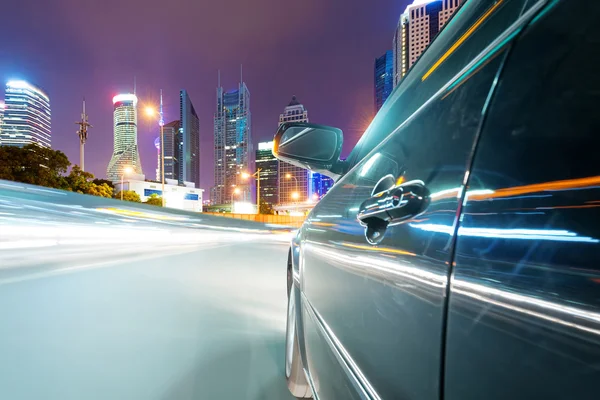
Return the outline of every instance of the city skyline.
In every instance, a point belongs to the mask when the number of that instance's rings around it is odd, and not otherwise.
[[[112,154],[112,97],[119,93],[132,92],[135,75],[140,107],[151,105],[158,109],[160,88],[164,94],[165,122],[179,119],[179,89],[186,88],[200,117],[201,187],[208,191],[213,184],[213,119],[217,70],[221,70],[224,90],[236,89],[239,78],[239,64],[244,63],[244,79],[252,91],[254,143],[272,140],[277,118],[292,93],[310,105],[312,122],[339,127],[344,131],[344,155],[356,142],[373,116],[372,83],[372,59],[387,50],[399,16],[408,3],[401,0],[379,0],[376,6],[365,1],[346,8],[341,0],[330,3],[314,0],[285,5],[276,0],[264,0],[258,5],[240,1],[236,2],[234,16],[225,3],[177,3],[169,7],[169,13],[182,17],[164,19],[165,6],[155,1],[132,0],[125,4],[84,2],[72,0],[54,2],[37,2],[33,8],[22,2],[8,2],[2,9],[10,18],[3,22],[4,32],[20,32],[10,40],[4,41],[0,52],[0,83],[15,79],[27,80],[45,89],[52,101],[52,147],[61,150],[76,164],[79,159],[79,141],[73,123],[80,119],[82,97],[86,99],[86,110],[94,126],[86,144],[86,170],[99,177],[105,176],[106,165]],[[138,143],[143,170],[153,177],[156,166],[156,150],[154,140],[158,134],[156,122],[141,115],[138,122]],[[159,29],[150,29],[147,21],[161,21]],[[110,29],[106,27],[128,27],[126,40],[123,29]],[[183,37],[191,39],[195,51],[190,51],[190,43]],[[228,15],[228,23],[223,23],[222,15]],[[77,15],[87,15],[84,21]]]

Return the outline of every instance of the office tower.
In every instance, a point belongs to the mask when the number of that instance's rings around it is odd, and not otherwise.
[[[114,149],[112,157],[107,168],[107,176],[109,180],[115,181],[120,180],[126,167],[131,167],[135,174],[143,174],[139,155],[137,139],[137,98],[135,94],[119,94],[113,98],[114,114]]]
[[[313,200],[317,200],[324,196],[331,188],[335,183],[333,179],[329,177],[319,173],[312,173],[312,188],[310,198]]]
[[[157,167],[155,171],[156,171],[156,181],[161,181],[161,161],[160,140],[160,136],[156,138],[155,137],[154,144],[157,151]]]
[[[180,130],[180,123],[179,119],[163,125],[164,149],[164,157],[165,173],[164,175],[165,179],[171,179],[179,181],[180,173],[180,168],[179,159],[181,147]]]
[[[4,114],[3,124],[0,135],[0,142],[6,146],[17,146],[21,147],[31,143],[35,143],[41,146],[51,148],[51,116],[49,96],[39,88],[24,81],[10,81],[6,84]]]
[[[374,71],[374,81],[375,103],[375,112],[378,112],[393,90],[393,50],[388,50],[385,54],[375,60]]]
[[[409,5],[400,17],[393,41],[394,77],[394,88],[415,62],[423,52],[464,0],[435,0],[432,1]]]
[[[181,185],[184,182],[193,182],[198,189],[200,185],[199,162],[200,145],[199,140],[199,119],[188,93],[184,90],[180,90],[180,118],[179,139],[180,143],[179,148],[179,175],[178,180]]]
[[[260,169],[260,200],[272,206],[278,204],[278,161],[272,153],[274,142],[270,142],[260,142],[256,151],[256,166],[257,170]]]
[[[3,126],[4,112],[5,106],[3,102],[0,102],[0,147],[2,144],[2,130]]]
[[[245,83],[241,80],[237,90],[225,92],[219,83],[216,93],[216,111],[214,117],[214,160],[215,164],[214,175],[215,186],[211,190],[211,200],[213,204],[228,204],[234,201],[252,201],[251,184],[249,179],[242,179],[241,172],[253,172],[251,156],[251,127],[250,96],[249,91]],[[233,191],[237,186],[238,192]]]
[[[309,171],[282,161],[279,161],[279,200],[280,204],[286,204],[307,201],[311,194],[312,183]],[[291,101],[285,108],[279,119],[279,125],[288,122],[308,122],[308,112],[301,103],[297,100],[296,96],[293,96]]]

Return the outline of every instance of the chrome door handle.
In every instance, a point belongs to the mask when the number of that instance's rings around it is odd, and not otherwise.
[[[381,184],[386,182],[390,184],[390,178],[389,176],[382,179],[375,188],[372,197],[363,202],[360,206],[357,215],[360,224],[366,227],[365,234],[367,241],[372,244],[378,244],[383,238],[386,230],[388,226],[400,224],[405,222],[423,213],[430,203],[430,193],[423,181],[417,180],[410,181],[399,185],[394,185],[390,188],[385,190],[381,190]]]

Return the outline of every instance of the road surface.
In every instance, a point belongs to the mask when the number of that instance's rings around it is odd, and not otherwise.
[[[160,209],[0,181],[0,399],[289,399],[283,372],[286,301],[286,262],[290,231],[242,221],[176,212],[164,212]]]

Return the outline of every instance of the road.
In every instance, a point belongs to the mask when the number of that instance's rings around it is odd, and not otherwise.
[[[291,232],[248,222],[177,212],[164,212],[160,209],[0,181],[0,399],[289,399],[283,372],[286,300],[286,260]]]

